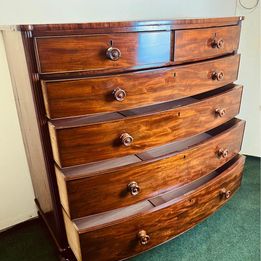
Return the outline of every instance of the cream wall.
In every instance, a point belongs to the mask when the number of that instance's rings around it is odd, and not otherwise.
[[[36,212],[33,199],[33,191],[24,148],[16,109],[6,57],[3,41],[2,34],[0,34],[0,105],[1,103],[0,116],[0,173],[0,230],[12,225],[23,221],[35,216]]]
[[[245,15],[245,20],[242,25],[240,45],[241,59],[238,83],[244,84],[243,98],[242,96],[241,112],[239,116],[247,121],[245,132],[245,136],[242,148],[242,152],[248,155],[258,156],[261,157],[261,84],[260,80],[261,66],[261,56],[260,11],[260,5],[254,10],[244,10],[238,3],[236,10],[236,15]],[[243,3],[249,6],[253,6],[254,0],[244,0]]]
[[[170,19],[182,17],[212,17],[231,16],[235,15],[236,5],[236,0],[182,0],[126,0],[122,1],[116,0],[105,1],[97,0],[93,1],[81,0],[65,0],[61,1],[41,0],[23,0],[25,1],[12,0],[6,1],[0,0],[0,25],[31,23],[50,23],[73,22],[108,21],[158,19]],[[1,141],[0,158],[1,175],[0,192],[0,230],[9,226],[13,225],[36,215],[33,199],[34,197],[20,131],[8,69],[6,62],[2,38],[0,38],[0,102],[1,106],[0,137]],[[248,115],[246,101],[241,115],[248,119],[252,115]],[[246,137],[251,142],[246,141],[244,145],[245,151],[251,152],[251,149],[247,150],[248,144],[252,144],[252,138]],[[249,51],[246,44],[240,49],[247,57]],[[246,69],[244,73],[248,78],[248,72]],[[255,79],[255,86],[258,86]],[[251,135],[251,128],[248,133]],[[242,80],[248,81],[244,77]],[[253,79],[250,75],[249,79]],[[246,98],[247,94],[245,90]]]

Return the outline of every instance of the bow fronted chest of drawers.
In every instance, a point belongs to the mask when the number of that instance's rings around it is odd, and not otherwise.
[[[4,36],[23,134],[39,212],[47,225],[63,257],[72,260],[121,260],[133,256],[158,245],[190,229],[216,211],[227,202],[240,186],[244,164],[244,156],[239,154],[243,137],[245,122],[234,117],[239,113],[243,86],[232,83],[237,80],[240,57],[238,50],[242,17],[194,19],[181,20],[71,24],[35,25],[18,26],[15,31],[4,32]]]

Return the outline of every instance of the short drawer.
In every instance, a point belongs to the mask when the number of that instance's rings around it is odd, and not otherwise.
[[[235,25],[237,26],[219,27],[204,29],[180,30],[175,31],[174,59],[175,62],[178,63],[186,61],[190,61],[206,59],[233,53],[238,49],[240,34],[240,25]]]
[[[245,157],[240,156],[235,158],[230,162],[216,171],[207,176],[179,189],[174,190],[147,201],[142,202],[132,206],[71,221],[64,212],[65,223],[69,244],[78,260],[112,260],[121,260],[147,250],[168,240],[190,229],[216,211],[229,199],[240,186]]]
[[[46,108],[47,116],[52,119],[58,118],[80,116],[98,113],[119,111],[178,99],[208,91],[225,85],[233,82],[237,79],[240,56],[237,55],[200,63],[152,70],[141,72],[127,73],[108,76],[92,77],[82,79],[70,80],[42,81],[42,86]]]
[[[176,188],[193,181],[208,174],[221,166],[237,155],[240,151],[244,130],[245,121],[234,119],[229,122],[211,131],[183,141],[165,145],[160,148],[153,149],[137,156],[143,161],[139,162],[137,159],[135,164],[129,164],[126,158],[122,158],[121,161],[115,160],[89,165],[82,167],[67,168],[63,170],[56,167],[56,172],[61,202],[68,215],[73,219],[114,209],[127,206],[157,195],[174,187]]]
[[[236,87],[203,94],[193,98],[168,103],[158,106],[147,107],[140,110],[136,110],[121,112],[119,117],[116,115],[114,120],[104,121],[103,117],[100,123],[96,118],[83,117],[83,119],[59,120],[53,121],[49,123],[49,127],[54,155],[55,162],[61,167],[66,167],[123,156],[139,153],[147,149],[204,132],[220,125],[236,116],[239,113],[242,90],[242,86],[236,86]]]
[[[35,37],[36,54],[38,62],[38,71],[41,73],[64,73],[80,71],[92,71],[92,73],[106,71],[110,71],[143,68],[169,64],[171,56],[171,31],[157,31],[155,32],[118,33],[108,34],[101,34],[72,36],[50,37]]]

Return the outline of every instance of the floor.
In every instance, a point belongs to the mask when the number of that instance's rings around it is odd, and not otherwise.
[[[174,260],[183,261],[216,261],[214,260],[223,261],[260,261],[260,158],[248,157],[246,163],[244,176],[242,185],[240,189],[236,194],[223,208],[193,229],[171,241],[153,249],[134,258],[130,261],[170,261]],[[48,233],[42,223],[38,219],[15,227],[7,231],[0,234],[0,261],[54,261],[59,259]]]

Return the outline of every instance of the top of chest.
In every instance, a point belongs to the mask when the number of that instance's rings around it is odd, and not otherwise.
[[[100,23],[68,24],[38,25],[21,26],[21,30],[30,32],[30,36],[33,38],[34,52],[37,63],[37,69],[40,75],[48,75],[56,77],[60,74],[80,74],[95,75],[161,67],[209,59],[225,55],[234,53],[238,48],[240,32],[240,26],[242,17],[232,17],[229,18],[189,19],[164,21],[122,22]]]

